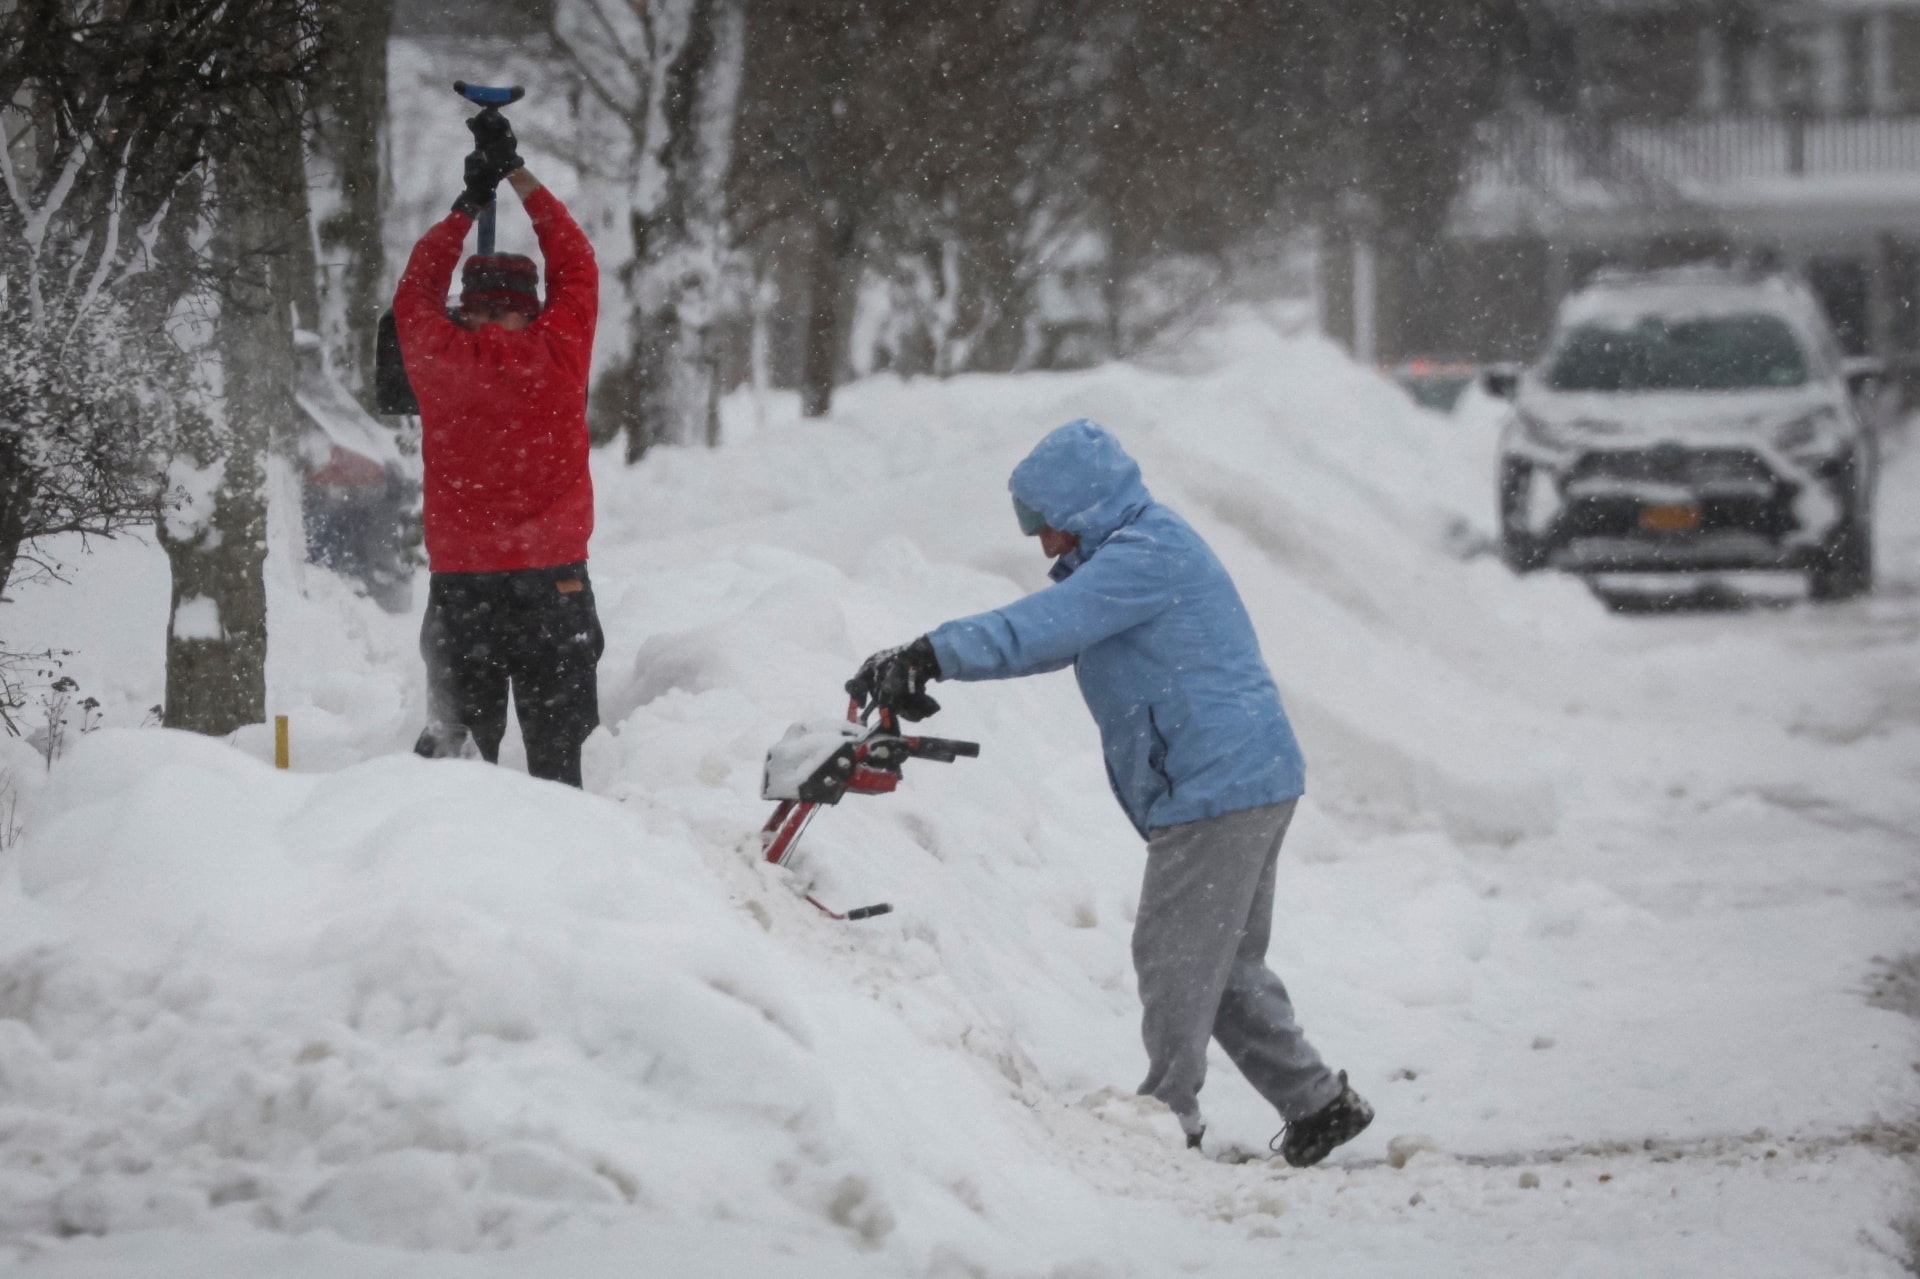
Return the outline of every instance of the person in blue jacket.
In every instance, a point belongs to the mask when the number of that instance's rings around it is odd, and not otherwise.
[[[1100,732],[1111,789],[1149,849],[1132,942],[1149,1067],[1139,1091],[1165,1101],[1196,1148],[1205,1129],[1199,1106],[1209,1036],[1217,1040],[1253,1086],[1276,1107],[1286,1125],[1273,1146],[1293,1167],[1314,1164],[1367,1127],[1373,1111],[1306,1041],[1282,981],[1266,965],[1278,851],[1304,786],[1304,762],[1246,611],[1226,570],[1194,528],[1148,493],[1137,465],[1111,433],[1087,419],[1052,430],[1013,471],[1009,484],[1019,525],[1054,560],[1051,586],[1000,609],[948,622],[909,644],[870,656],[846,687],[858,701],[890,704],[903,718],[919,719],[939,708],[924,690],[930,679],[986,680],[1072,668]]]

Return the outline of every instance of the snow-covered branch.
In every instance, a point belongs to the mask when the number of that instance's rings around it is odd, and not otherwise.
[[[130,165],[132,144],[130,140],[123,152],[115,174],[113,188],[108,204],[108,215],[103,244],[85,290],[74,306],[72,319],[67,332],[70,337],[97,302],[119,252],[120,225],[124,206],[125,189]]]
[[[558,44],[583,75],[583,84],[617,116],[631,119],[644,109],[651,63],[650,15],[648,6],[640,0],[561,0],[554,13],[553,28]]]

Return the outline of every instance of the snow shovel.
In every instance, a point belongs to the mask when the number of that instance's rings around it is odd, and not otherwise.
[[[470,101],[482,106],[482,115],[517,101],[524,97],[524,88],[520,86],[496,87],[473,85],[457,80],[453,86],[456,92]],[[496,227],[496,204],[490,202],[477,219],[477,254],[484,256],[492,255],[495,247]]]
[[[947,762],[980,755],[977,742],[900,734],[892,708],[880,706],[877,721],[869,727],[859,710],[859,703],[851,700],[846,721],[804,721],[792,726],[768,752],[763,779],[763,798],[779,803],[760,834],[765,861],[785,867],[805,828],[819,807],[836,805],[847,793],[884,794],[896,790],[906,759],[917,758]],[[833,919],[854,921],[890,913],[892,905],[883,902],[838,913],[806,893],[806,900]]]
[[[418,415],[419,406],[404,365],[393,312],[390,308],[379,318],[376,339],[375,396],[377,412],[384,415]],[[498,87],[475,85],[456,80],[454,88],[461,96],[490,112],[524,98],[525,89],[520,86]],[[490,202],[477,219],[477,254],[490,255],[494,252],[496,235],[496,206]]]

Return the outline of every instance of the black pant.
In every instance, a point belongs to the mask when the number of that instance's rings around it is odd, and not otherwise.
[[[416,750],[427,755],[457,753],[462,728],[486,760],[495,763],[505,728],[509,688],[517,711],[531,776],[581,786],[581,745],[598,722],[596,665],[605,647],[585,562],[558,566],[499,572],[432,574],[420,642],[429,684],[429,726]]]

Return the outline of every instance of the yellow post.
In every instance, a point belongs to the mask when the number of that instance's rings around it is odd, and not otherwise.
[[[287,715],[275,715],[274,720],[274,762],[277,769],[285,770],[290,768],[289,721]]]

